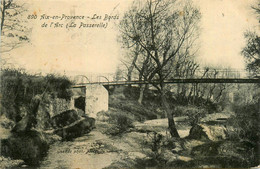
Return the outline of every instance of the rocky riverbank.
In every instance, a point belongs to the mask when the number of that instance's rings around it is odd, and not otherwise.
[[[0,133],[1,131],[1,154],[3,157],[3,159],[10,159],[17,160],[20,162],[9,160],[11,162],[9,163],[5,160],[0,162],[1,166],[15,166],[17,167],[21,165],[38,166],[41,160],[47,155],[49,147],[54,143],[58,141],[65,140],[70,140],[88,133],[95,127],[95,119],[88,117],[83,114],[81,114],[76,110],[66,110],[53,116],[45,113],[51,113],[48,111],[49,105],[41,101],[43,100],[36,100],[34,105],[31,106],[35,108],[34,116],[32,113],[27,113],[19,122],[15,124],[14,122],[3,116],[1,118]]]
[[[95,129],[84,136],[77,138],[72,141],[60,142],[52,145],[47,156],[40,165],[40,168],[55,168],[59,167],[76,168],[96,168],[134,168],[157,167],[161,168],[168,167],[187,167],[206,168],[245,166],[246,164],[238,153],[239,148],[250,148],[244,143],[236,143],[218,137],[218,132],[208,133],[208,130],[191,130],[192,127],[185,121],[185,117],[177,117],[175,120],[181,139],[177,140],[173,140],[167,131],[167,119],[148,120],[142,123],[137,122],[129,129],[120,135],[114,136],[107,134],[107,130],[112,126],[108,122],[102,121],[97,121]],[[198,135],[203,135],[200,133],[204,133],[205,137],[192,138],[193,132],[197,132]],[[223,126],[214,126],[222,131]],[[215,121],[211,117],[209,121]],[[222,116],[221,114],[217,114],[218,116]],[[226,150],[230,153],[228,154],[225,150]],[[203,124],[208,127],[210,126]]]

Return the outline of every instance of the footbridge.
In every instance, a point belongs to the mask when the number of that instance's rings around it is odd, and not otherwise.
[[[164,80],[164,83],[168,84],[181,83],[260,83],[260,75],[255,75],[244,70],[215,70],[207,71],[205,76],[205,70],[198,70],[193,76],[185,77],[181,77],[175,76],[177,77],[169,78]],[[73,88],[80,88],[89,85],[99,85],[108,86],[125,85],[129,85],[152,84],[159,84],[160,82],[159,80],[155,80],[149,81],[139,80],[139,78],[135,76],[132,76],[131,81],[127,80],[127,78],[123,76],[118,76],[115,74],[90,74],[86,75],[81,75],[75,76],[72,80],[74,83]]]
[[[80,97],[85,97],[85,113],[92,117],[96,118],[96,113],[102,111],[108,111],[108,93],[107,88],[110,86],[134,85],[149,84],[160,84],[159,80],[146,81],[142,80],[138,80],[138,77],[132,77],[132,81],[128,81],[125,77],[121,76],[116,76],[116,74],[90,74],[86,75],[79,75],[72,78],[72,81],[75,83],[72,86],[74,93],[74,100]],[[166,79],[162,83],[168,84],[189,83],[193,84],[206,83],[210,84],[223,83],[251,83],[260,84],[260,76],[256,76],[245,71],[224,70],[220,70],[208,71],[206,77],[205,70],[201,71],[197,71],[197,73],[191,77],[177,77]],[[82,94],[76,94],[80,92]]]
[[[168,79],[163,81],[163,83],[167,84],[182,83],[260,83],[260,78],[213,78],[215,79],[207,78],[176,78],[174,79]],[[160,84],[160,81],[156,80],[150,81],[142,81],[134,80],[130,81],[124,80],[126,81],[103,81],[84,83],[75,84],[71,87],[75,88],[79,88],[84,87],[90,85],[99,85],[108,86],[127,85],[131,85],[150,84]]]

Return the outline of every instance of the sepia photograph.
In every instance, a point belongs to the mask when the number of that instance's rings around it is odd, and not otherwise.
[[[0,169],[142,169],[151,168],[155,169],[174,168],[260,168],[260,0],[255,0],[0,0],[1,32],[0,43]]]

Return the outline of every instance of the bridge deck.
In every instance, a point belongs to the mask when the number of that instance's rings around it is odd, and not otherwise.
[[[180,83],[259,83],[260,85],[260,78],[221,78],[210,79],[208,78],[200,78],[196,79],[174,79],[166,80],[163,82],[169,84]],[[145,81],[113,81],[109,82],[93,82],[77,84],[72,86],[74,88],[78,88],[83,87],[88,85],[99,84],[106,86],[126,85],[131,85],[146,84],[150,84],[149,82]],[[152,81],[152,83],[159,83],[159,81]]]

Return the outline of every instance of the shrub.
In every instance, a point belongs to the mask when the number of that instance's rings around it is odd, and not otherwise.
[[[109,128],[106,132],[107,134],[112,135],[119,135],[127,131],[128,129],[133,127],[133,119],[129,116],[125,114],[120,114],[112,113],[108,115],[109,117],[109,118],[108,122],[112,124],[113,124],[113,126]]]
[[[259,120],[258,105],[256,104],[248,104],[250,105],[238,106],[235,109],[234,107],[235,115],[229,120],[229,124],[238,130],[235,132],[237,133],[237,137],[247,139],[254,141],[258,140],[259,134]]]
[[[109,103],[109,107],[116,108],[121,110],[125,112],[128,112],[135,116],[136,120],[141,121],[143,121],[147,119],[149,120],[158,118],[157,117],[155,107],[154,108],[151,104],[148,108],[148,106],[138,104],[136,101],[132,101],[130,100],[128,101],[114,101]]]
[[[132,124],[132,120],[130,120],[127,116],[123,115],[119,115],[118,117],[117,115],[116,124],[120,131],[125,131],[129,128],[133,126]]]
[[[27,73],[23,70],[19,69],[2,69],[0,73],[1,77],[1,92],[2,96],[1,101],[1,113],[7,116],[8,118],[17,122],[21,119],[25,111],[30,113],[30,104],[33,97],[39,94],[47,93],[55,95],[59,98],[63,98],[68,100],[72,94],[69,90],[71,83],[67,78],[63,76],[51,75],[44,76],[38,75],[32,75]]]
[[[147,133],[147,136],[149,140],[149,142],[147,142],[148,147],[150,148],[152,152],[149,156],[156,161],[160,161],[162,158],[162,153],[163,137],[162,135],[155,132],[151,132],[153,133]]]
[[[187,121],[189,124],[193,126],[193,125],[198,124],[199,120],[204,117],[208,113],[206,109],[204,108],[193,106],[176,106],[174,110],[176,114],[174,115],[179,116],[188,116],[188,121]]]
[[[234,116],[228,120],[228,126],[232,126],[227,130],[228,138],[229,140],[238,141],[246,141],[247,143],[252,145],[253,147],[251,154],[246,156],[246,160],[252,164],[251,166],[256,165],[258,165],[259,161],[259,147],[260,143],[259,140],[260,136],[259,123],[259,112],[258,104],[256,103],[251,103],[253,104],[241,105],[236,105],[236,107],[234,107],[235,116]],[[245,154],[244,153],[248,154],[248,152],[241,152],[241,154]]]

